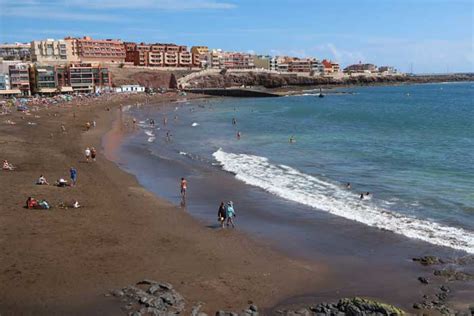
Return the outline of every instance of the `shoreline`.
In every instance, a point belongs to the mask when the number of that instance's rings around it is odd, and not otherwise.
[[[314,261],[323,261],[330,267],[338,266],[339,278],[333,276],[333,285],[345,284],[345,279],[351,277],[340,273],[345,269],[355,269],[372,273],[401,291],[410,286],[412,296],[398,297],[390,292],[378,295],[380,288],[374,287],[375,279],[364,283],[364,273],[357,278],[359,286],[340,293],[349,296],[359,293],[367,293],[368,297],[385,299],[388,303],[395,303],[408,310],[424,287],[417,281],[417,277],[426,273],[426,269],[422,269],[410,262],[411,258],[422,255],[435,255],[445,257],[463,255],[462,251],[429,244],[372,228],[327,214],[320,214],[313,217],[291,214],[282,215],[286,209],[299,208],[297,214],[308,213],[308,208],[265,193],[261,190],[242,183],[226,172],[220,172],[210,168],[202,168],[191,161],[173,159],[174,155],[150,154],[149,150],[138,139],[144,138],[137,135],[130,137],[133,141],[127,141],[126,148],[122,150],[123,164],[119,163],[122,168],[135,175],[138,179],[139,183],[158,196],[176,204],[180,203],[173,189],[169,190],[176,178],[184,174],[186,178],[191,177],[195,183],[193,185],[195,193],[192,201],[187,206],[189,212],[202,221],[202,225],[213,226],[213,212],[209,212],[216,200],[212,196],[226,196],[235,201],[240,198],[239,207],[245,209],[247,218],[240,217],[238,227],[246,233],[270,243],[272,247],[291,257]],[[304,255],[296,250],[305,243],[306,247],[320,242],[324,244],[335,244],[338,250],[331,254],[330,249],[314,246],[315,255]],[[314,298],[322,299],[341,297],[335,289],[331,294],[321,294],[321,290],[308,290],[307,297],[314,302]],[[355,246],[344,245],[344,240],[356,235],[358,240],[353,240]],[[275,209],[270,215],[259,211],[265,209],[265,205]],[[275,232],[262,232],[265,225],[272,227]],[[280,222],[290,223],[299,228],[295,230]],[[149,182],[149,178],[160,178],[160,183]],[[393,269],[393,276],[384,276],[388,269]],[[352,253],[360,250],[366,254],[357,256]],[[311,235],[313,230],[321,231],[320,235]],[[145,108],[146,117],[154,114]],[[281,232],[281,237],[275,238],[276,230]],[[339,228],[346,232],[333,234]],[[460,284],[458,288],[462,294],[464,285]],[[133,161],[135,165],[128,165],[125,161]],[[338,252],[348,252],[338,258]],[[468,296],[461,294],[464,303]],[[295,240],[287,244],[285,238]],[[308,225],[296,224],[299,222],[308,222]],[[339,240],[331,242],[330,237]],[[342,259],[352,262],[346,264]],[[330,292],[331,285],[325,291]],[[383,249],[392,245],[391,249]],[[402,281],[397,281],[398,275]],[[371,242],[371,238],[378,241]],[[160,115],[165,113],[160,110]]]
[[[190,301],[205,301],[203,310],[213,312],[219,308],[240,309],[251,300],[262,306],[271,306],[286,297],[304,293],[304,288],[325,285],[325,267],[286,257],[255,241],[240,232],[219,232],[203,227],[200,222],[164,200],[157,198],[139,185],[134,176],[123,171],[99,151],[97,163],[83,163],[82,153],[85,146],[100,148],[102,135],[109,131],[119,105],[124,100],[92,100],[93,105],[82,105],[74,109],[77,117],[72,116],[70,106],[47,109],[34,113],[48,119],[26,119],[37,122],[36,126],[28,125],[18,112],[8,116],[16,125],[0,125],[0,140],[4,149],[3,156],[18,167],[14,172],[2,172],[0,179],[0,190],[10,197],[1,208],[2,226],[5,238],[0,239],[0,246],[4,254],[0,260],[0,291],[2,315],[18,314],[116,314],[120,306],[102,295],[113,288],[118,288],[145,278],[154,278],[172,283]],[[42,173],[52,182],[67,172],[70,165],[76,166],[79,172],[77,187],[59,188],[52,186],[34,186],[34,180]],[[44,198],[54,206],[51,210],[26,210],[21,207],[29,194],[39,199]],[[59,202],[78,199],[83,208],[65,210],[58,208]],[[84,132],[82,127],[84,122],[93,119],[97,121],[97,128]],[[68,133],[62,136],[58,128],[61,123],[65,124]],[[124,102],[132,103],[144,98],[136,96]],[[52,132],[53,138],[46,137]]]

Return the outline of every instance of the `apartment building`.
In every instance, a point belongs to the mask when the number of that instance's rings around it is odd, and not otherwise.
[[[314,59],[311,66],[311,70],[313,75],[319,75],[324,74],[324,67],[321,61],[317,59]]]
[[[58,92],[58,86],[57,86],[55,66],[47,65],[32,65],[30,68],[30,82],[31,92],[34,94],[45,94],[54,93]]]
[[[255,54],[254,59],[255,68],[262,69],[270,70],[271,65],[271,61],[272,57],[268,55],[256,55]]]
[[[254,58],[251,54],[236,52],[224,52],[222,56],[223,56],[223,68],[232,69],[251,69],[255,68],[254,59]]]
[[[85,63],[77,63],[75,64],[70,64],[67,68],[66,75],[67,81],[70,85],[74,91],[83,92],[97,92],[111,87],[111,77],[107,67],[102,66],[97,64]]]
[[[339,64],[330,60],[326,60],[325,58],[322,62],[324,74],[329,74],[338,73],[340,72],[340,68]]]
[[[29,96],[30,94],[29,66],[27,63],[16,63],[11,65],[10,63],[9,68],[10,88],[13,90],[17,89],[21,91],[21,95],[25,96]]]
[[[355,64],[347,66],[343,71],[345,73],[351,74],[354,73],[373,73],[378,72],[378,69],[376,65],[368,63],[363,64],[359,62],[358,64]]]
[[[0,73],[0,90],[10,90],[10,84],[9,75],[6,73]]]
[[[28,43],[13,43],[11,44],[0,44],[0,57],[4,60],[12,60],[29,61],[30,59],[30,44]]]
[[[187,49],[188,46],[164,43],[148,44],[143,43],[137,44],[130,42],[124,44],[126,52],[126,61],[132,63],[137,66],[160,67],[192,67],[193,63],[192,54]]]
[[[68,59],[68,50],[71,50],[70,44],[64,40],[45,39],[47,40],[38,40],[32,41],[30,45],[30,49],[31,61],[41,63],[65,63]]]
[[[209,48],[206,46],[193,46],[192,48],[191,46],[192,62],[194,67],[206,68],[208,60],[207,56],[209,53]]]
[[[312,69],[312,61],[314,60],[307,58],[293,58],[289,60],[288,65],[288,72],[306,73],[310,73]]]
[[[146,53],[150,51],[151,51],[151,45],[143,43],[135,44],[137,43],[129,42],[125,42],[124,45],[126,53],[125,61],[133,63],[134,65],[141,66],[147,66],[146,59]]]
[[[107,39],[103,40],[97,40],[87,36],[80,38],[74,38],[68,37],[64,40],[69,43],[71,53],[70,60],[80,61],[84,63],[98,62],[103,63],[120,63],[125,62],[126,54],[124,43],[120,40]]]

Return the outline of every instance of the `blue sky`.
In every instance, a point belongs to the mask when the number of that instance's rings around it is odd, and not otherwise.
[[[330,58],[338,61],[344,66],[358,61],[374,63],[378,65],[393,65],[402,71],[409,71],[411,63],[416,73],[474,71],[474,7],[473,0],[335,0],[331,1],[303,0],[101,0],[0,0],[0,42],[28,41],[36,39],[89,35],[96,38],[118,38],[130,41],[161,42],[174,42],[187,45],[206,45],[212,48],[254,52],[264,54],[287,54],[305,57]]]

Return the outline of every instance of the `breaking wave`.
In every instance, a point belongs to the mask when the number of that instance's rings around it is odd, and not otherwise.
[[[474,254],[474,232],[459,228],[447,226],[434,222],[404,215],[382,208],[367,200],[362,201],[353,192],[344,189],[340,186],[307,174],[302,173],[295,169],[288,166],[271,164],[267,158],[253,155],[228,153],[220,149],[212,155],[220,163],[223,170],[233,173],[236,178],[250,185],[256,186],[283,198],[313,207],[320,210],[374,227],[403,235],[410,238],[422,240],[429,243],[465,251]]]

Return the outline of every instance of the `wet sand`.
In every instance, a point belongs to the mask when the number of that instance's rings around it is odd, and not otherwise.
[[[173,186],[182,175],[188,179],[190,188],[186,206],[187,211],[202,221],[203,225],[218,230],[215,216],[220,199],[233,200],[236,205],[238,216],[236,221],[239,230],[247,232],[252,237],[292,257],[327,266],[329,284],[323,287],[306,288],[304,295],[288,298],[277,303],[275,309],[296,303],[302,304],[315,302],[336,300],[341,297],[364,296],[375,298],[397,305],[411,312],[416,312],[412,308],[413,303],[421,300],[423,295],[431,293],[434,287],[444,284],[442,279],[432,277],[432,267],[425,267],[413,262],[412,258],[427,255],[455,258],[466,256],[464,252],[437,246],[373,228],[322,212],[316,212],[311,208],[273,196],[260,189],[248,186],[238,181],[230,174],[213,167],[163,149],[160,153],[152,155],[143,143],[143,136],[131,136],[122,145],[117,162],[126,170],[136,175],[140,183],[149,190],[179,206],[180,198]],[[453,292],[449,302],[458,308],[465,309],[471,304],[474,296],[474,282],[451,282],[449,285]],[[432,283],[428,288],[416,279],[421,276],[431,279]],[[470,267],[454,267],[464,269]]]
[[[307,289],[326,288],[330,281],[326,264],[292,258],[273,250],[269,245],[253,240],[240,231],[220,231],[208,227],[171,203],[157,197],[139,185],[135,177],[123,171],[105,157],[101,145],[103,135],[108,132],[119,115],[118,105],[144,101],[144,96],[136,96],[125,100],[119,97],[96,99],[81,105],[53,106],[26,116],[18,111],[0,118],[0,159],[7,159],[18,168],[13,172],[0,171],[0,190],[1,194],[0,219],[0,314],[5,315],[116,315],[121,313],[118,302],[103,295],[111,289],[127,286],[145,278],[169,282],[191,303],[198,301],[206,302],[202,310],[211,313],[220,308],[239,310],[252,301],[263,307],[271,307],[286,298],[306,293]],[[78,185],[73,187],[40,186],[33,184],[42,173],[50,183],[61,177],[68,178],[68,170],[72,165],[78,169]],[[28,196],[46,200],[54,207],[50,210],[28,210],[23,207]],[[85,163],[83,155],[85,146],[94,146],[99,149],[97,162]],[[79,209],[62,209],[57,206],[62,202],[71,202],[77,199],[83,207]],[[109,139],[107,151],[113,156],[114,148],[120,141],[120,133]],[[175,99],[176,95],[154,97],[151,101],[157,104]],[[97,121],[97,127],[85,133],[83,126],[86,121]],[[67,133],[60,132],[60,124],[65,124]],[[7,119],[14,121],[16,125],[4,124]],[[38,125],[27,125],[28,120]]]

